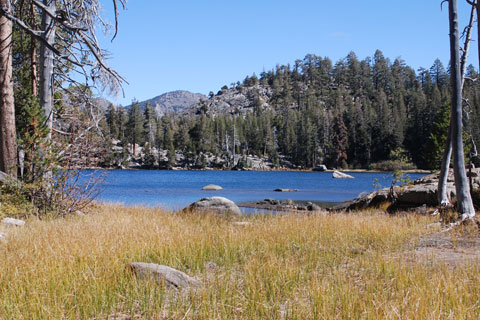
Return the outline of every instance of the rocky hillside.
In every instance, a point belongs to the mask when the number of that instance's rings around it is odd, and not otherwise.
[[[163,116],[164,114],[172,112],[177,113],[193,105],[198,103],[202,100],[207,100],[207,97],[202,94],[189,92],[189,91],[178,90],[176,91],[168,92],[148,100],[143,101],[139,103],[143,110],[145,106],[148,102],[155,108],[156,112],[159,116]]]
[[[206,99],[192,105],[180,113],[198,113],[203,109],[208,114],[216,115],[217,114],[245,114],[257,107],[263,111],[271,108],[269,102],[272,97],[272,88],[267,85],[256,84],[252,86],[238,86],[228,89],[225,87],[220,90],[216,95],[212,96],[207,100]]]

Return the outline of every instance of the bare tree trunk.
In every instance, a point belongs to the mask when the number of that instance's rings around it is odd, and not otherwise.
[[[53,122],[53,111],[54,99],[53,95],[54,91],[53,81],[54,63],[54,53],[44,42],[40,42],[40,70],[39,89],[40,105],[46,118],[46,125],[49,129],[48,140],[51,140],[51,133]],[[42,16],[42,24],[43,36],[42,36],[46,43],[52,47],[55,43],[55,37],[56,33],[55,26],[55,22],[51,16],[43,11]],[[43,0],[43,3],[51,13],[55,13],[56,9],[56,0]]]
[[[451,117],[446,140],[446,146],[442,157],[441,168],[438,184],[438,189],[437,196],[440,206],[450,206],[451,204],[449,197],[447,193],[447,185],[452,149],[452,119]],[[463,92],[464,81],[465,83],[466,64],[468,57],[469,50],[471,38],[471,33],[473,26],[475,9],[477,9],[477,17],[479,8],[476,4],[472,4],[472,5],[469,23],[466,29],[465,43],[464,44],[463,53],[460,66],[461,72],[461,89]]]
[[[16,167],[17,151],[16,136],[15,117],[14,96],[12,72],[12,22],[2,14],[0,17],[0,170],[12,176],[16,177]],[[0,0],[0,5],[4,12],[11,14],[10,0]]]
[[[462,108],[463,104],[462,97],[462,79],[460,65],[458,20],[457,5],[457,0],[449,0],[450,46],[451,72],[452,98],[452,146],[454,170],[455,182],[457,201],[457,208],[462,220],[475,216],[475,212],[469,190],[465,167],[463,143],[462,130],[463,126],[462,119]]]
[[[37,52],[36,41],[34,37],[32,37],[31,40],[31,49],[30,47],[31,53],[30,51],[31,57],[31,76],[32,94],[35,98],[38,94],[38,89],[37,91],[38,84],[38,80],[37,82],[38,77],[37,70],[38,69],[37,62]],[[35,7],[33,3],[31,3],[30,11],[31,17],[31,24],[32,29],[36,29],[36,16]]]
[[[452,151],[452,120],[450,123],[446,139],[446,146],[443,153],[439,178],[438,185],[437,198],[440,206],[450,206],[451,204],[447,190],[447,186],[449,170]]]

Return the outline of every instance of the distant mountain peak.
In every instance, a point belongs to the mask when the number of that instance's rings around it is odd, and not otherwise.
[[[164,114],[172,112],[177,113],[184,110],[193,105],[198,103],[202,100],[207,100],[207,97],[205,95],[198,93],[193,93],[188,91],[182,90],[177,90],[162,94],[151,99],[139,102],[140,107],[143,109],[148,103],[155,108],[156,112],[159,116],[163,116]]]

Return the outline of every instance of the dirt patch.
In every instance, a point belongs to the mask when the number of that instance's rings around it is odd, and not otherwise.
[[[476,262],[480,262],[480,233],[476,222],[463,226],[459,226],[447,231],[442,231],[425,236],[421,238],[419,243],[414,250],[414,254],[416,262],[431,263],[443,263],[448,266],[455,267],[460,264]]]

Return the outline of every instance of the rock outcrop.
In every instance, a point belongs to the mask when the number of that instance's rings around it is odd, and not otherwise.
[[[241,215],[242,213],[238,206],[232,201],[226,198],[222,197],[217,197],[213,197],[203,198],[193,203],[183,210],[188,211],[204,211],[217,213],[224,214],[228,214]]]
[[[240,206],[245,207],[254,208],[263,210],[280,211],[322,211],[323,209],[318,205],[311,202],[305,201],[294,201],[289,199],[285,200],[279,200],[268,198],[260,201],[241,203]],[[329,203],[325,203],[326,205]]]
[[[342,179],[347,178],[351,179],[355,177],[352,176],[339,171],[334,171],[332,175],[333,178],[338,178]]]
[[[140,107],[144,109],[148,102],[154,108],[158,116],[163,116],[164,114],[173,112],[174,113],[180,112],[188,108],[193,105],[198,104],[202,100],[207,100],[207,97],[202,94],[181,90],[176,91],[168,92],[161,95],[145,101],[139,102]]]
[[[207,100],[198,103],[184,110],[184,113],[198,113],[201,109],[209,115],[213,115],[239,112],[244,115],[254,110],[255,107],[259,107],[263,110],[267,110],[271,109],[270,105],[268,104],[273,94],[271,87],[267,85],[256,84],[252,86],[238,86],[228,89],[227,87],[223,87],[218,93]]]
[[[344,203],[333,208],[335,210],[343,209],[348,210],[355,210],[373,207],[377,207],[387,202],[391,202],[390,209],[400,209],[417,208],[424,205],[429,206],[434,206],[438,205],[437,194],[439,173],[434,173],[414,181],[409,184],[402,186],[398,186],[393,189],[394,192],[392,196],[389,188],[382,189],[368,194],[362,194],[353,200]],[[455,187],[454,182],[453,169],[450,169],[447,181],[447,192],[451,198],[455,197]],[[472,178],[472,185],[474,189],[480,188],[480,168],[472,170],[471,176]],[[467,170],[467,176],[471,175]]]
[[[177,289],[187,289],[193,287],[197,287],[201,286],[201,282],[176,269],[163,265],[151,263],[138,262],[134,262],[129,264],[131,269],[138,279],[152,279],[158,282],[165,282],[166,286],[170,288]]]

